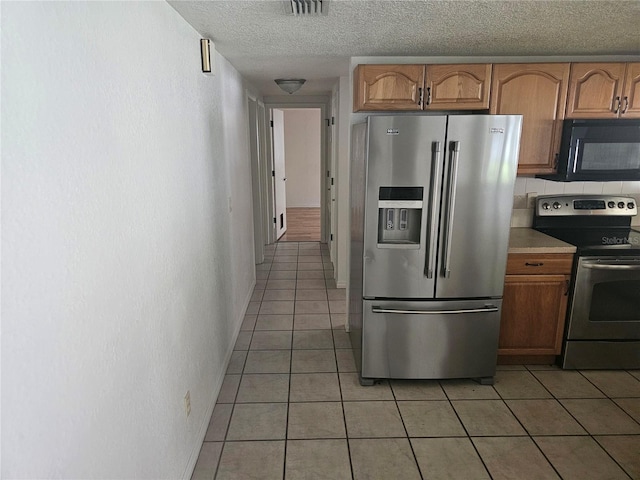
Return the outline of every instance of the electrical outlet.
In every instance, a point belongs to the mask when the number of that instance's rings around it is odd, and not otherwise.
[[[184,403],[186,415],[188,418],[191,412],[190,392],[191,391],[187,391],[185,396],[184,399]]]

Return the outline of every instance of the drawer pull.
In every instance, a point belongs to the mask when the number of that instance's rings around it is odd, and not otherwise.
[[[533,263],[525,262],[525,266],[531,266],[536,267],[543,266],[544,264],[543,262],[539,262]]]

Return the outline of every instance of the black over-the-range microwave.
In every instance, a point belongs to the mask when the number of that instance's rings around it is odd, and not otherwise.
[[[538,175],[539,178],[557,181],[591,181],[640,180],[640,119],[568,119],[563,122],[561,145],[557,166],[557,173],[546,175]]]

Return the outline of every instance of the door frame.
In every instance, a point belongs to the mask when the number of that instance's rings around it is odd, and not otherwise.
[[[265,139],[268,133],[265,122],[265,107],[263,102],[247,91],[247,109],[249,121],[248,128],[252,177],[252,201],[253,207],[254,241],[255,261],[257,265],[264,262],[264,246],[269,233],[270,226],[263,221],[267,212],[268,203],[267,201],[268,195],[264,188],[263,178],[266,174],[266,166],[267,160]]]
[[[320,138],[321,150],[320,154],[321,194],[320,202],[321,206],[321,243],[327,243],[330,235],[331,226],[326,224],[325,204],[331,179],[331,163],[327,145],[327,120],[331,128],[331,119],[326,117],[330,109],[330,97],[323,97],[316,99],[290,99],[284,98],[264,98],[265,118],[265,124],[269,126],[272,119],[271,110],[276,109],[316,108],[320,109],[321,121]],[[275,212],[273,180],[271,174],[274,165],[272,132],[270,127],[265,137],[266,145],[266,160],[261,177],[263,181],[262,187],[267,197],[263,217],[263,222],[269,226],[268,233],[265,238],[266,243],[271,244],[277,242],[275,225],[273,221]]]

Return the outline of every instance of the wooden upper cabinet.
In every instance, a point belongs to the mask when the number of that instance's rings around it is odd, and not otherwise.
[[[555,160],[558,152],[566,103],[570,65],[566,63],[551,63],[547,64],[494,64],[491,89],[490,114],[523,114],[523,122],[519,156],[518,174],[527,175],[542,173],[553,173],[555,169]]]
[[[640,63],[628,63],[627,68],[624,86],[623,104],[621,114],[622,118],[640,118]]]
[[[354,72],[354,111],[409,111],[432,110],[485,110],[489,108],[489,95],[492,64],[414,65],[378,65],[364,64],[357,66]]]
[[[572,63],[571,70],[566,116],[568,118],[640,118],[640,63]]]
[[[620,114],[623,95],[623,88],[625,77],[626,63],[573,63],[571,69],[566,115],[567,118],[617,118]]]
[[[442,110],[480,110],[489,108],[489,92],[492,64],[455,64],[453,65],[427,65],[426,73],[425,109]]]
[[[354,111],[379,111],[383,110],[406,111],[417,111],[422,110],[421,97],[424,84],[425,65],[374,65],[368,64],[357,66],[354,72]]]

